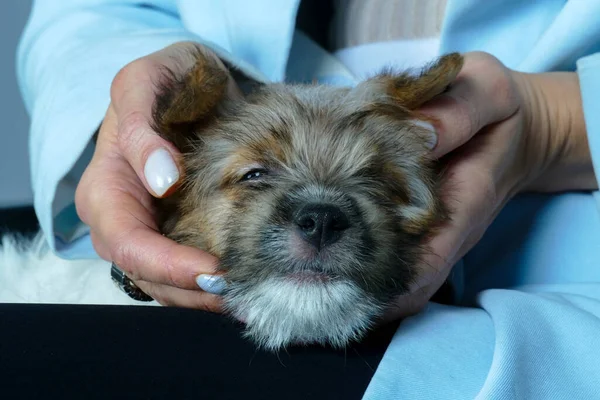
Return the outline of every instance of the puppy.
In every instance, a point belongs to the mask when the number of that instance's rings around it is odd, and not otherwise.
[[[352,88],[317,85],[266,84],[242,95],[230,75],[215,56],[199,50],[194,56],[197,64],[182,77],[168,72],[160,85],[154,109],[154,128],[183,152],[184,182],[171,196],[157,201],[162,232],[179,243],[200,248],[218,257],[227,288],[223,296],[227,313],[245,322],[247,335],[263,348],[277,349],[290,344],[321,343],[341,347],[362,337],[396,296],[407,292],[419,273],[418,262],[424,251],[424,240],[449,217],[438,193],[440,176],[436,163],[429,156],[428,145],[435,139],[421,126],[414,109],[443,92],[456,77],[464,62],[459,54],[448,54],[416,75],[384,71]]]

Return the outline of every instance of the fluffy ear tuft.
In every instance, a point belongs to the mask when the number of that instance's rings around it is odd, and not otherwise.
[[[167,68],[159,84],[153,111],[153,117],[154,129],[164,138],[170,141],[183,152],[189,145],[195,131],[202,123],[215,116],[217,107],[226,97],[231,78],[228,72],[215,56],[197,48],[192,56],[196,59],[194,66],[183,74],[177,74]]]
[[[414,110],[441,93],[453,82],[463,66],[463,57],[458,53],[451,53],[441,57],[436,61],[422,69],[418,74],[412,74],[408,72],[397,73],[387,70],[359,84],[354,91],[363,101],[393,103],[409,110]]]

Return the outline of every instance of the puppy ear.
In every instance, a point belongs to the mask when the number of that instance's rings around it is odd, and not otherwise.
[[[370,103],[392,103],[409,110],[414,110],[441,93],[453,82],[463,66],[463,57],[458,53],[451,53],[441,57],[436,61],[415,74],[407,72],[395,73],[390,70],[384,71],[358,85],[354,90],[354,94],[358,96],[364,101]]]
[[[431,142],[431,131],[414,121],[420,119],[428,120],[414,111],[422,105],[445,91],[456,78],[463,66],[463,57],[457,53],[451,53],[440,58],[417,73],[385,71],[361,83],[350,91],[351,101],[359,109],[354,114],[357,119],[369,118],[375,115],[381,119],[371,120],[380,127],[389,126],[385,134],[400,141],[401,145],[390,148],[398,159],[395,164],[402,166],[399,181],[407,194],[406,203],[399,206],[398,211],[404,218],[404,228],[407,232],[417,235],[426,234],[433,227],[447,218],[447,212],[439,197],[439,174],[436,163],[431,159],[427,144]],[[410,133],[400,138],[398,132]],[[374,126],[369,132],[378,129]]]
[[[153,112],[153,127],[161,136],[175,145],[180,151],[184,152],[194,139],[197,131],[205,123],[216,116],[218,107],[228,95],[235,93],[235,84],[225,67],[216,56],[197,48],[192,55],[195,60],[194,66],[183,74],[178,74],[166,68],[158,87]]]

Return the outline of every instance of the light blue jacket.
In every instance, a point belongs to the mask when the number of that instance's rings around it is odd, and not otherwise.
[[[434,307],[403,325],[387,352],[367,392],[365,398],[475,398],[522,399],[537,398],[600,398],[600,257],[598,253],[600,230],[597,193],[525,198],[510,205],[477,248],[464,259],[458,280],[464,283],[464,302],[475,308]],[[65,257],[95,257],[85,228],[78,220],[72,205],[74,185],[91,154],[90,139],[100,123],[109,103],[109,85],[119,69],[132,60],[181,40],[194,40],[208,45],[253,78],[261,81],[308,80],[353,85],[354,77],[334,58],[296,31],[294,25],[299,0],[64,0],[36,0],[18,51],[18,77],[25,102],[32,119],[30,148],[35,207],[42,228],[52,248]],[[510,68],[528,72],[577,71],[581,85],[585,118],[594,164],[600,173],[600,0],[449,0],[441,40],[441,52],[481,50],[494,54]],[[508,238],[508,244],[502,247],[497,244]]]

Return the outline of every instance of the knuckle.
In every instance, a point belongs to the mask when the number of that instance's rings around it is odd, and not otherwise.
[[[490,88],[492,95],[495,100],[495,106],[500,113],[503,114],[503,117],[507,117],[516,108],[517,100],[517,92],[511,75],[506,70],[502,69],[490,77]]]
[[[470,53],[470,56],[473,64],[477,64],[478,66],[487,67],[500,63],[499,59],[493,55],[487,52],[483,51],[475,51]]]
[[[175,247],[170,246],[166,251],[158,255],[157,264],[163,266],[165,273],[165,284],[175,287],[184,287],[185,285],[180,276],[176,271],[179,264],[179,260],[176,254]]]
[[[125,240],[119,240],[112,246],[111,253],[111,258],[114,263],[121,269],[133,280],[140,280],[141,278],[134,267],[136,263],[136,253],[133,246]]]
[[[468,68],[473,70],[480,71],[488,71],[495,68],[503,63],[495,56],[487,52],[481,51],[474,51],[467,54],[467,62]]]
[[[129,274],[131,273],[129,265],[131,258],[130,253],[129,246],[122,243],[116,243],[111,250],[111,258],[114,263],[126,273]],[[130,276],[133,280],[135,278]]]
[[[143,135],[147,128],[147,120],[143,113],[139,111],[133,111],[122,118],[119,122],[117,136],[120,149],[125,152],[131,148],[136,148],[143,136]]]
[[[85,172],[75,191],[75,200],[74,202],[77,214],[81,221],[92,227],[98,228],[104,219],[98,217],[101,215],[106,215],[106,195],[107,191],[102,189],[105,185],[99,184],[97,173],[92,171],[90,166]]]
[[[482,74],[487,81],[487,89],[497,111],[505,117],[515,109],[518,101],[518,93],[509,69],[496,57],[488,53],[479,51],[470,53],[470,67],[473,73]]]
[[[120,69],[112,80],[110,90],[111,100],[114,102],[119,96],[121,92],[126,85],[126,83],[130,74],[129,69],[129,65],[127,65]]]
[[[89,189],[84,180],[82,180],[76,189],[75,196],[75,204],[76,212],[81,221],[89,225],[90,222],[89,213],[90,202]]]
[[[101,258],[110,262],[111,256],[106,250],[106,246],[105,248],[104,244],[98,236],[94,231],[90,231],[91,241],[94,249]]]
[[[468,138],[475,134],[479,124],[479,119],[478,114],[473,104],[467,98],[458,95],[454,95],[455,104],[453,108],[453,117],[457,124],[458,130],[464,138]]]
[[[146,77],[151,69],[153,68],[152,62],[146,57],[142,57],[131,62],[120,69],[112,80],[110,89],[111,99],[114,101],[119,99],[123,92],[127,91],[132,82],[135,82]]]
[[[98,186],[90,183],[87,179],[82,179],[75,192],[75,204],[77,212],[83,222],[89,223],[88,222],[90,214],[93,213],[96,206],[102,203],[102,191],[98,190]]]
[[[491,81],[490,83],[493,92],[501,98],[509,98],[509,96],[513,91],[513,87],[512,80],[508,73],[505,73],[504,71],[500,71],[491,77],[490,76]]]

